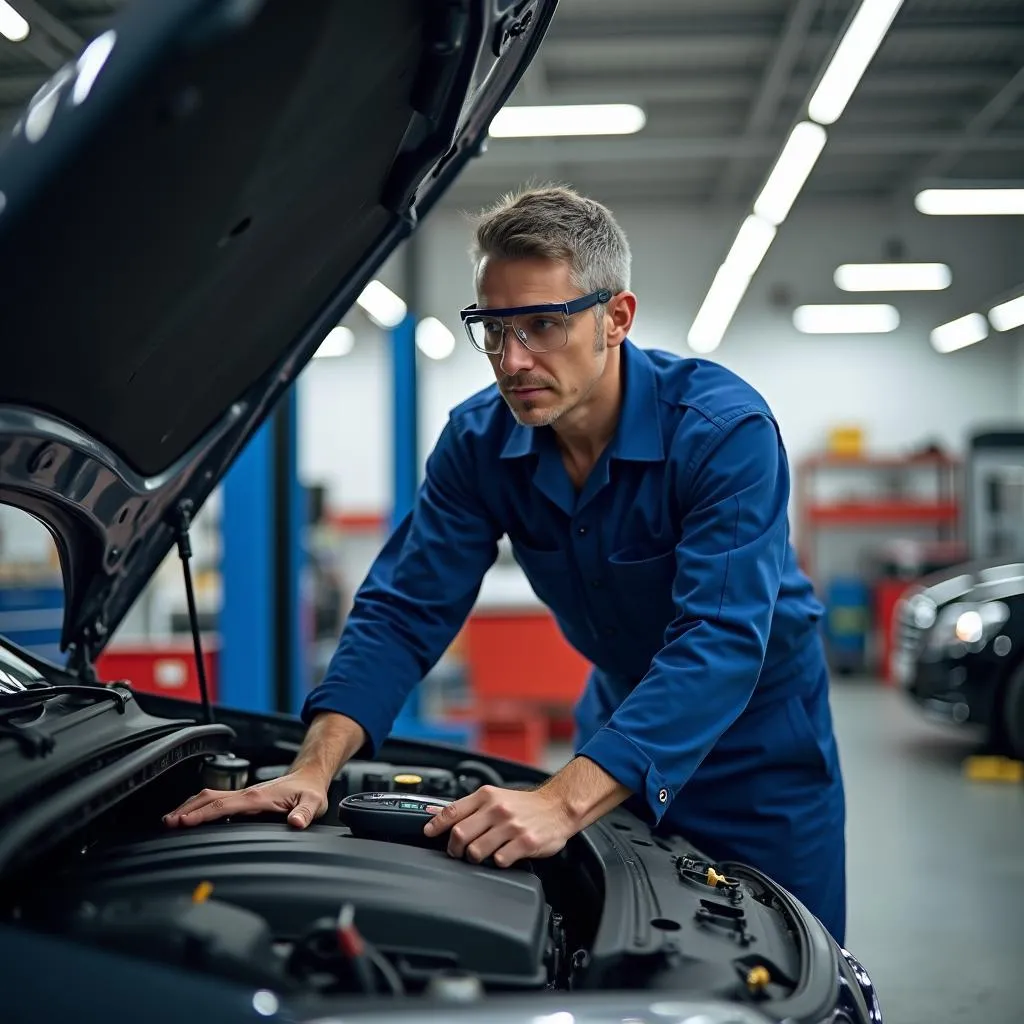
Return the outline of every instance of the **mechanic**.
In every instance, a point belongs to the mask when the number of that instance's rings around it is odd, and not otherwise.
[[[789,469],[777,422],[761,395],[717,363],[638,348],[629,338],[638,303],[630,288],[631,248],[607,208],[564,187],[543,187],[506,197],[478,219],[474,257],[477,304],[461,312],[470,340],[490,362],[497,383],[454,408],[431,455],[414,507],[390,537],[362,584],[325,678],[304,703],[307,736],[287,776],[236,792],[203,791],[166,816],[168,826],[192,825],[230,815],[278,810],[296,827],[305,827],[326,811],[328,782],[367,742],[373,750],[385,739],[408,695],[453,641],[470,611],[504,534],[538,597],[550,608],[568,641],[595,666],[576,710],[575,756],[547,782],[530,792],[486,786],[446,807],[426,827],[435,834],[449,829],[448,853],[478,862],[492,855],[498,867],[559,852],[569,838],[623,802],[660,830],[680,833],[715,861],[741,860],[764,871],[799,897],[842,944],[845,930],[845,798],[829,703],[829,680],[817,625],[823,611],[796,563],[788,526]],[[521,651],[521,672],[531,672],[533,652]]]

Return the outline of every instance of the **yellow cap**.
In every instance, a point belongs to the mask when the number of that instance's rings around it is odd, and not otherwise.
[[[718,873],[713,867],[709,867],[707,874],[707,884],[710,886],[717,886],[718,883],[727,883],[727,877]]]
[[[214,887],[212,883],[208,881],[202,881],[195,889],[192,895],[192,899],[193,903],[205,903],[213,892]]]
[[[394,776],[394,783],[401,785],[415,785],[419,784],[423,781],[421,776],[409,773],[411,774],[401,774]]]
[[[746,979],[746,983],[751,992],[760,992],[771,980],[770,972],[763,965],[759,965],[752,968],[748,973]]]

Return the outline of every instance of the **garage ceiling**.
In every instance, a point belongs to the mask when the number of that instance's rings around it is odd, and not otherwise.
[[[491,141],[488,154],[467,170],[453,198],[462,203],[487,202],[497,189],[525,179],[563,178],[605,197],[619,195],[692,202],[749,202],[766,176],[856,2],[850,0],[561,0],[550,34],[512,103],[636,102],[649,117],[642,134],[629,137]],[[830,131],[830,141],[803,194],[840,198],[892,195],[930,177],[1024,179],[1024,0],[906,0],[877,56],[842,118]],[[0,38],[0,123],[9,124],[42,81],[105,26],[117,0],[12,0],[34,29],[27,41],[16,45]]]

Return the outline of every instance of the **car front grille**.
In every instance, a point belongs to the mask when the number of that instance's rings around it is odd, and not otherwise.
[[[907,686],[911,685],[916,674],[916,666],[924,645],[926,632],[915,620],[913,607],[908,600],[901,600],[895,609],[893,625],[890,672],[892,677],[902,685]]]

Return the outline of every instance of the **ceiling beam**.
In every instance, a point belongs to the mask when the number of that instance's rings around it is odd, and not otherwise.
[[[29,22],[32,29],[39,29],[50,37],[53,41],[73,55],[78,55],[84,47],[85,40],[64,22],[53,14],[38,0],[16,0],[16,8]]]
[[[635,31],[626,30],[590,38],[547,38],[543,46],[551,66],[575,70],[601,68],[606,72],[639,67],[677,68],[688,65],[711,69],[723,64],[734,69],[742,67],[752,56],[771,53],[776,43],[776,36],[747,31],[725,32],[678,31],[661,33],[645,32],[641,24]],[[887,48],[893,52],[927,54],[933,51],[939,54],[938,60],[949,54],[952,61],[957,51],[964,53],[991,51],[995,54],[1012,54],[1024,48],[1024,25],[991,25],[980,22],[955,27],[901,27],[892,29],[887,36]],[[835,32],[816,30],[806,35],[805,46],[809,59],[816,65],[829,54],[835,43]]]
[[[1024,94],[1024,65],[1010,78],[970,120],[965,126],[963,132],[941,147],[916,170],[904,187],[912,187],[918,181],[940,177],[948,173],[964,153],[978,151],[979,145],[1004,116],[1014,107]]]
[[[67,63],[69,57],[78,55],[82,47],[82,40],[74,31],[36,0],[17,0],[17,11],[29,22],[30,30],[25,40],[17,44],[22,49],[33,57],[49,72],[57,71]]]
[[[512,100],[514,105],[543,106],[557,101],[552,98],[544,50],[542,46],[525,72]],[[544,140],[525,140],[535,147],[536,163],[534,174],[537,181],[554,181],[559,177],[556,155],[551,148],[543,145]]]
[[[561,103],[616,102],[657,103],[699,103],[730,102],[751,104],[751,98],[761,87],[762,76],[740,72],[709,74],[680,75],[663,72],[647,73],[640,67],[632,74],[614,77],[605,73],[563,73],[556,68],[549,70],[548,79],[551,101]],[[858,96],[862,98],[882,98],[927,97],[933,102],[939,97],[990,92],[1001,87],[1006,76],[988,67],[947,67],[880,71],[865,78],[858,87]],[[786,82],[776,104],[788,99],[807,97],[813,83],[811,74],[800,72]]]
[[[742,132],[744,137],[763,136],[773,125],[781,102],[786,96],[793,72],[809,33],[812,22],[821,5],[821,0],[794,0],[789,9],[779,41],[759,83]],[[734,193],[743,175],[744,165],[739,159],[734,158],[729,161],[712,198],[717,202]]]
[[[777,138],[732,136],[659,139],[632,136],[621,139],[585,138],[530,140],[489,140],[487,155],[481,161],[500,168],[518,168],[531,165],[536,161],[540,142],[546,157],[562,165],[617,162],[625,163],[674,161],[679,163],[704,160],[758,160],[775,156],[781,143]],[[829,140],[828,155],[868,156],[932,154],[960,139],[959,133],[933,132],[894,132],[887,134],[841,133]],[[971,146],[975,152],[1002,153],[1024,153],[1024,132],[979,138]]]

